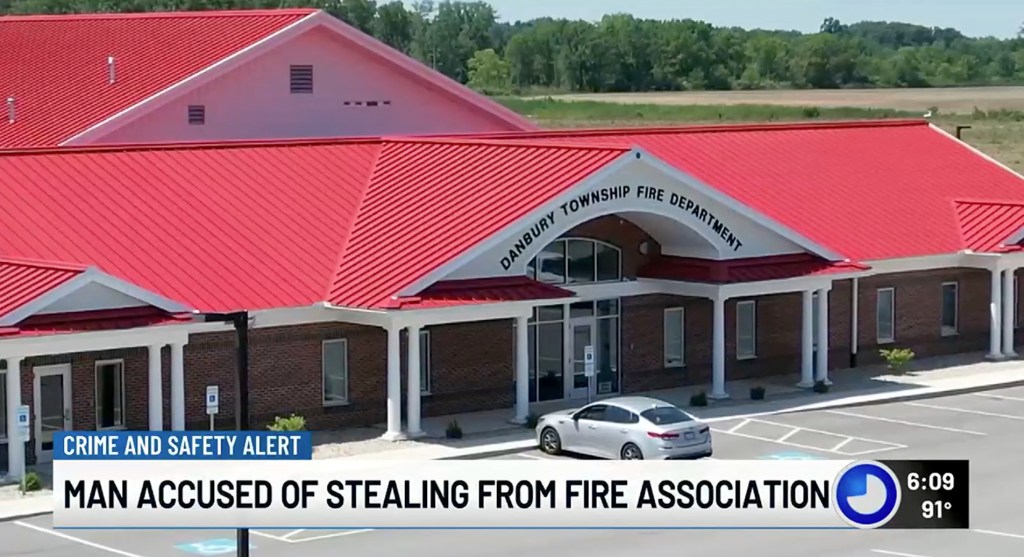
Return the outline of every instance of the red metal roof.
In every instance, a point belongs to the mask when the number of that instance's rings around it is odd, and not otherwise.
[[[799,277],[858,272],[870,268],[864,265],[846,262],[833,263],[810,254],[795,254],[719,261],[695,258],[661,256],[638,270],[638,276],[649,278],[722,284],[774,280]]]
[[[340,142],[228,148],[159,148],[9,153],[0,157],[0,238],[0,256],[86,262],[109,274],[198,309],[215,311],[303,306],[324,300],[324,293],[336,267],[339,254],[363,197],[370,173],[380,148],[378,142]]]
[[[422,309],[477,304],[518,301],[563,299],[575,297],[574,293],[559,287],[543,283],[524,277],[502,277],[495,278],[443,281],[436,283],[417,296],[397,299],[389,306],[396,309]]]
[[[327,301],[343,307],[393,308],[395,295],[623,155],[634,144],[854,261],[957,252],[967,248],[953,199],[998,199],[1000,204],[1024,203],[1022,179],[918,121],[844,124],[515,134],[506,139],[330,140],[18,151],[0,154],[0,256],[84,263],[161,295],[207,311],[293,307]],[[747,265],[729,264],[726,280],[759,280],[856,269],[856,265],[829,266],[820,260],[774,259]],[[1002,234],[982,222],[976,237]],[[684,271],[697,278],[702,267],[691,261]]]
[[[966,198],[1016,203],[1024,201],[1024,182],[1021,177],[984,157],[923,120],[868,121],[585,130],[563,130],[483,135],[477,136],[514,141],[563,141],[604,145],[637,146],[826,247],[853,260],[862,261],[954,253],[966,248],[951,200]],[[991,236],[1001,224],[981,224],[973,234]]]
[[[0,258],[0,316],[3,316],[76,277],[85,271],[85,267],[56,263],[4,258]]]
[[[954,205],[965,249],[981,252],[992,252],[1005,251],[1018,248],[1018,246],[1005,246],[1004,242],[1024,227],[1024,202],[995,202],[955,201]]]
[[[0,102],[14,98],[16,121],[9,124],[6,104],[2,108],[0,123],[0,148],[55,145],[128,108],[315,12],[311,9],[246,11],[26,16],[0,16]],[[115,82],[109,83],[108,59],[114,56]]]
[[[389,305],[392,296],[577,183],[623,154],[627,150],[617,148],[603,149],[553,146],[418,140],[385,143],[326,300],[335,305],[355,307],[376,307]]]
[[[151,307],[132,308],[38,315],[29,318],[14,327],[0,327],[0,338],[14,336],[34,336],[135,328],[150,326],[192,322],[194,318],[188,315],[172,315]]]

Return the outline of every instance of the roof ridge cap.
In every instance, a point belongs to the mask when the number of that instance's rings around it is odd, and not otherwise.
[[[506,139],[479,137],[402,137],[384,137],[380,139],[385,145],[394,143],[451,145],[513,147],[524,148],[550,148],[580,150],[615,151],[624,153],[630,151],[632,147],[586,143],[559,142],[510,140],[515,138]]]
[[[0,148],[0,158],[5,157],[44,155],[67,155],[80,154],[154,152],[185,150],[206,150],[278,147],[295,147],[356,145],[360,144],[375,145],[382,143],[382,138],[375,136],[362,137],[316,138],[232,140],[215,142],[202,141],[188,142],[127,143],[122,144],[88,145],[68,147],[54,147],[50,146],[40,147]]]
[[[226,10],[194,10],[118,13],[119,12],[99,13],[44,14],[8,15],[0,16],[0,23],[9,22],[60,21],[105,20],[156,19],[181,18],[203,18],[238,17],[307,15],[323,10],[315,8],[285,8],[283,9],[248,9]]]
[[[957,205],[1001,205],[1024,206],[1024,200],[1009,200],[987,199],[956,198],[958,199],[953,199],[953,203]]]

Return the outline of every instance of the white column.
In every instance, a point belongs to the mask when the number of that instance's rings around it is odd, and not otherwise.
[[[162,361],[161,363],[161,346],[156,345],[148,346],[148,358],[149,362],[148,371],[148,391],[149,429],[152,431],[163,431]]]
[[[1014,345],[1014,309],[1016,302],[1014,288],[1014,277],[1015,269],[1008,269],[1003,271],[1002,306],[1002,352],[1005,357],[1017,357]]]
[[[1004,358],[1001,351],[1001,315],[1002,307],[1001,294],[1002,286],[1000,278],[1000,272],[997,268],[991,271],[990,282],[990,349],[987,358],[993,360],[1000,360]]]
[[[382,438],[389,440],[397,440],[402,438],[401,421],[401,413],[400,338],[400,328],[394,326],[387,329],[387,429]]]
[[[184,385],[184,345],[180,343],[175,343],[170,345],[170,363],[171,399],[171,428],[175,431],[183,431],[185,428],[185,408]]]
[[[713,301],[713,306],[712,381],[712,391],[708,398],[715,399],[725,399],[729,397],[725,387],[725,298],[715,297]]]
[[[21,358],[7,358],[6,383],[6,401],[8,452],[8,473],[10,477],[19,480],[23,477],[25,469],[25,443],[17,441],[19,434],[17,424],[17,408],[22,404],[21,395]]]
[[[425,434],[421,429],[421,392],[420,369],[421,365],[420,356],[420,326],[411,326],[407,329],[408,335],[407,350],[408,348],[407,361],[408,384],[407,391],[407,438],[421,437]]]
[[[818,319],[819,317],[817,336],[818,334],[817,351],[817,372],[816,381],[823,381],[830,385],[828,377],[829,349],[829,319],[828,315],[829,297],[829,293],[830,289],[820,289],[818,292]]]
[[[815,309],[813,305],[813,291],[808,290],[802,292],[802,318],[801,341],[802,356],[801,365],[801,379],[797,386],[804,388],[808,388],[814,386],[814,344],[813,313]]]
[[[529,365],[528,316],[518,316],[515,323],[516,335],[515,344],[516,348],[515,369],[516,373],[515,414],[512,422],[518,424],[526,424],[529,412]]]

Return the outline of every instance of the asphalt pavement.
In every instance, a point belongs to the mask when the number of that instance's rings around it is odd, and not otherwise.
[[[621,553],[676,557],[681,553],[731,555],[785,555],[789,557],[963,557],[1002,557],[1024,553],[1024,386],[942,398],[714,422],[715,459],[969,459],[971,463],[971,531],[524,531],[338,530],[254,531],[251,540],[251,557],[282,557],[300,552],[307,557],[333,557],[339,554],[371,554],[385,556],[443,554],[447,557],[574,557]],[[48,516],[0,524],[0,556],[29,555],[36,557],[176,557],[229,555],[235,553],[235,531],[201,530],[129,531],[54,531]],[[554,458],[532,450],[495,458],[515,461]]]

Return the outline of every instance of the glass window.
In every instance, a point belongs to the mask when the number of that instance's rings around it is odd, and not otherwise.
[[[958,283],[952,282],[942,284],[942,318],[941,331],[943,335],[953,335],[957,334],[958,326]]]
[[[545,306],[537,307],[535,311],[537,321],[542,322],[558,321],[563,319],[564,309],[564,305],[554,305],[550,306]]]
[[[323,377],[323,401],[325,405],[348,403],[347,341],[341,338],[340,340],[323,341],[322,373]]]
[[[751,359],[756,357],[756,303],[753,301],[743,301],[736,304],[736,323],[737,328],[736,353],[738,359]]]
[[[577,419],[599,421],[604,421],[606,418],[607,405],[594,405],[581,410]]]
[[[664,338],[664,365],[666,368],[677,367],[682,367],[685,361],[684,340],[684,333],[685,329],[684,320],[685,313],[683,308],[671,308],[664,311],[664,324],[663,328]]]
[[[876,333],[877,343],[881,344],[894,342],[894,320],[895,316],[894,297],[894,288],[879,288],[876,293]]]
[[[617,406],[608,406],[604,417],[605,421],[621,424],[625,424],[638,423],[638,417],[628,410]]]
[[[616,299],[610,299],[608,300],[599,300],[597,303],[597,312],[598,316],[617,316],[619,312],[619,301]]]
[[[537,375],[537,326],[528,326],[528,345],[529,355],[528,359],[529,381],[528,386],[529,402],[537,402],[537,383],[536,379]],[[512,370],[515,374],[515,369]]]
[[[620,257],[620,253],[618,249],[612,246],[598,242],[595,246],[597,264],[596,273],[596,281],[616,281],[621,279]]]
[[[7,432],[7,422],[6,399],[6,372],[0,372],[0,439],[5,439]]]
[[[641,417],[656,425],[666,425],[692,421],[693,417],[678,408],[671,406],[657,406],[641,412]]]
[[[1018,278],[1015,274],[1013,282],[1014,301],[1013,308],[1013,313],[1014,327],[1016,328],[1020,326],[1019,315],[1019,309],[1021,302],[1021,300],[1019,295]]]
[[[564,344],[563,335],[563,322],[554,323],[544,323],[536,325],[537,329],[537,344],[538,400],[542,401],[560,399],[564,398],[563,381],[563,368],[564,364],[563,351]]]
[[[570,318],[589,317],[594,316],[594,302],[588,302],[577,302],[570,305]]]
[[[431,389],[431,363],[430,336],[428,330],[420,330],[420,342],[419,346],[420,356],[420,389],[422,393],[430,393]]]
[[[565,241],[557,241],[548,245],[540,252],[536,258],[536,280],[546,283],[555,284],[561,284],[566,282],[566,268],[565,245]]]
[[[812,349],[816,351],[818,346],[818,325],[820,320],[818,308],[818,300],[819,296],[817,292],[812,293],[812,308],[811,312],[812,316]]]
[[[575,239],[567,241],[568,278],[568,283],[591,283],[596,281],[595,244],[593,241],[585,240],[576,240]]]
[[[125,427],[124,365],[122,361],[108,361],[106,362],[97,362],[95,367],[96,377],[96,399],[97,429]]]

